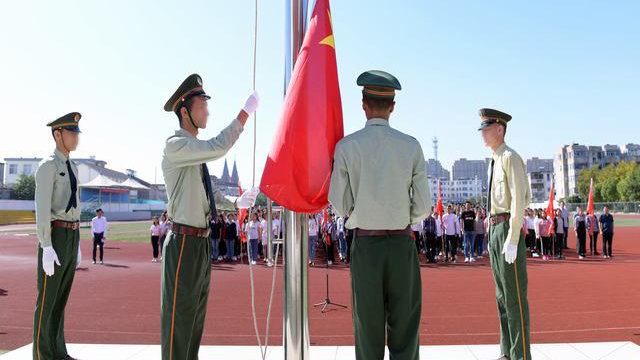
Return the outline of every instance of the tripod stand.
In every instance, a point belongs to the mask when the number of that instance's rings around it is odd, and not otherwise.
[[[329,296],[329,275],[328,271],[329,267],[329,254],[328,245],[325,238],[325,248],[326,260],[325,264],[326,286],[326,295],[325,299],[321,302],[313,305],[316,307],[322,306],[321,312],[324,313],[327,307],[331,305],[341,308],[347,308],[347,306],[339,304],[332,302]],[[324,236],[329,236],[328,234]]]

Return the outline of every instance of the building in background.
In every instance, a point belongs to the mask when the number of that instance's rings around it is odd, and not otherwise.
[[[638,144],[629,143],[622,146],[621,153],[622,151],[622,159],[627,162],[634,161],[638,163],[640,163],[640,145]]]
[[[452,168],[452,180],[471,180],[478,179],[481,181],[483,188],[487,186],[488,163],[487,159],[483,160],[469,160],[465,158],[462,158],[454,161]]]
[[[34,175],[37,169],[42,158],[21,158],[4,158],[5,165],[4,168],[3,183],[9,186],[13,184],[18,181],[21,175]]]
[[[4,186],[5,182],[4,181],[4,168],[5,164],[4,162],[0,162],[0,187]]]
[[[229,170],[227,161],[225,158],[225,162],[223,172],[220,178],[213,175],[210,175],[213,186],[213,188],[219,190],[223,195],[227,195],[237,197],[239,194],[240,183],[237,168],[236,161],[234,160],[233,168],[231,176],[229,174]]]
[[[429,159],[425,162],[426,164],[426,169],[427,177],[430,178],[444,180],[450,180],[450,172],[444,168],[438,160],[434,159]]]
[[[625,145],[622,151],[618,145],[607,144],[603,146],[588,146],[575,143],[563,146],[562,149],[555,154],[553,166],[556,185],[556,196],[560,199],[577,194],[577,185],[579,175],[582,169],[597,166],[601,168],[611,164],[616,165],[622,161],[633,161],[640,162],[640,145],[630,143]]]
[[[430,191],[434,204],[436,203],[438,194],[438,182],[441,182],[443,202],[446,203],[461,203],[469,200],[476,203],[483,197],[483,189],[482,180],[478,179],[445,180],[441,180],[434,178],[428,178],[428,182]]]

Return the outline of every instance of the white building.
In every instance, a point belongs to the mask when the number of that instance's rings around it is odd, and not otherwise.
[[[536,203],[547,201],[549,198],[549,194],[553,183],[554,175],[552,169],[551,171],[543,168],[538,169],[540,170],[527,172],[531,195],[531,202]]]
[[[479,160],[469,160],[465,158],[462,158],[454,161],[452,168],[452,180],[473,179],[480,179],[483,186],[487,187],[487,179],[489,159]]]
[[[5,158],[4,161],[5,163],[4,168],[3,181],[5,185],[11,185],[18,181],[21,175],[34,175],[39,165],[41,158]]]
[[[483,189],[482,180],[476,178],[474,179],[444,180],[440,180],[442,191],[443,203],[459,203],[483,196]],[[438,194],[438,179],[430,178],[429,177],[428,182],[433,204],[436,205]]]
[[[591,146],[582,145],[575,143],[563,146],[561,150],[556,153],[554,159],[554,172],[556,183],[556,194],[559,199],[577,194],[577,187],[579,175],[582,169],[597,166],[601,168],[611,164],[615,165],[626,158],[637,161],[638,158],[634,157],[640,150],[640,146],[633,144],[626,144],[624,154],[617,145]]]

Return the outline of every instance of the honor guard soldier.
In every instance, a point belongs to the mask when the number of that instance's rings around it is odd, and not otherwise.
[[[530,347],[529,312],[527,292],[526,249],[522,227],[524,211],[531,199],[525,164],[520,156],[512,149],[506,145],[504,140],[508,122],[513,118],[504,112],[486,108],[479,111],[482,122],[480,128],[485,145],[492,149],[493,153],[488,173],[487,211],[490,217],[488,231],[490,260],[496,287],[496,295],[500,324],[500,339],[501,355],[498,360],[531,360]]]
[[[204,92],[201,76],[192,74],[181,84],[164,106],[164,111],[176,113],[181,128],[166,140],[162,163],[162,167],[168,198],[167,212],[172,224],[164,244],[161,292],[161,351],[163,360],[192,360],[197,358],[204,325],[210,284],[211,264],[211,244],[209,240],[209,218],[217,215],[215,200],[225,201],[223,195],[215,196],[206,163],[223,157],[237,140],[249,116],[258,107],[258,95],[254,92],[248,99],[236,118],[219,135],[208,140],[197,139],[198,131],[206,127],[209,114],[206,102],[211,98]],[[241,208],[250,207],[255,201],[257,190],[251,189],[238,199],[235,205]]]
[[[36,222],[38,242],[37,297],[34,317],[33,360],[66,360],[73,359],[67,352],[64,334],[64,313],[74,279],[75,271],[81,260],[79,241],[80,202],[79,197],[76,166],[69,158],[70,152],[76,150],[78,143],[80,130],[78,126],[82,114],[73,112],[47,124],[51,129],[56,146],[54,153],[40,163],[35,175],[36,189],[35,193],[36,213]]]
[[[426,217],[431,204],[427,182],[423,152],[420,143],[415,139],[389,126],[389,118],[394,109],[395,91],[401,89],[399,81],[392,75],[383,71],[367,71],[358,77],[357,84],[363,87],[362,107],[367,118],[366,127],[338,141],[335,149],[329,199],[338,216],[349,216],[344,227],[354,230],[350,266],[352,285],[352,302],[356,360],[382,360],[384,356],[385,337],[391,358],[398,360],[416,360],[419,356],[419,330],[421,311],[421,279],[417,249],[410,224],[419,224]]]

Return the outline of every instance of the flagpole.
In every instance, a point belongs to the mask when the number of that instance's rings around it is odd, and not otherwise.
[[[308,224],[307,215],[286,210],[281,221],[285,225],[284,237],[284,264],[283,343],[285,360],[305,360],[309,359],[308,297],[307,261],[308,257]],[[306,28],[308,0],[285,0],[285,66],[284,87],[286,92],[297,57],[302,44]]]

